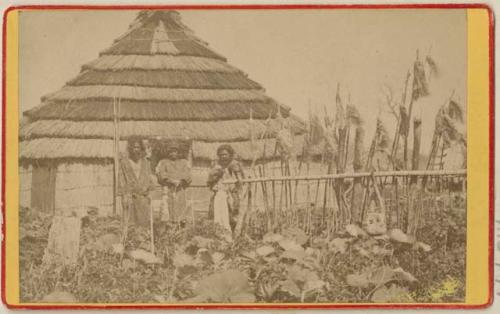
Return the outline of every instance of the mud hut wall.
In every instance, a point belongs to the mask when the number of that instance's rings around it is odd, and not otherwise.
[[[19,169],[20,191],[19,198],[20,196],[20,207],[31,207],[31,199],[32,177],[32,173],[33,169],[31,164],[25,164],[24,165],[20,165]]]
[[[97,208],[100,215],[106,215],[112,213],[113,205],[113,188],[114,172],[112,163],[60,163],[57,168],[56,179],[56,184],[55,209],[56,213],[66,213],[93,208]]]
[[[68,213],[97,208],[100,215],[110,215],[113,211],[113,190],[114,170],[112,161],[106,162],[64,162],[57,165],[55,201],[55,213]],[[205,184],[213,161],[195,160],[191,169],[192,183],[187,192],[187,201],[192,207],[195,212],[207,212],[212,192]],[[30,206],[30,202],[32,183],[31,184],[32,165],[20,167],[21,191],[21,206]],[[280,160],[274,160],[265,163],[266,175],[271,176],[280,176]],[[151,195],[153,209],[160,201],[162,196],[161,188],[157,182],[155,177],[151,177],[156,186]],[[297,201],[301,203],[306,202],[307,182],[301,181],[298,185],[298,192]],[[263,197],[261,187],[254,195],[254,206],[262,208],[265,202]],[[318,163],[310,163],[310,175],[324,173],[324,166]],[[248,177],[260,176],[252,171],[249,164],[245,164],[244,170]],[[315,185],[310,183],[310,195],[314,195]],[[277,182],[276,188],[277,194],[282,186]],[[303,164],[300,174],[305,175],[305,168]],[[121,213],[121,207],[119,202],[117,212]]]

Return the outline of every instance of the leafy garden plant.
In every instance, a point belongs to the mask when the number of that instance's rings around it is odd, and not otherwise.
[[[206,219],[200,219],[194,224],[181,228],[162,222],[155,223],[154,254],[150,253],[150,236],[147,229],[131,228],[125,245],[121,246],[121,222],[119,217],[100,217],[93,214],[83,218],[78,262],[73,265],[57,265],[42,261],[52,217],[23,207],[20,213],[20,244],[21,300],[25,302],[152,303],[214,303],[361,302],[450,302],[463,300],[464,295],[465,273],[465,211],[443,209],[427,219],[417,231],[417,237],[412,237],[397,228],[376,236],[370,235],[359,225],[348,225],[342,232],[328,236],[306,234],[301,228],[292,227],[256,236],[244,235],[231,241],[224,237],[221,227]]]

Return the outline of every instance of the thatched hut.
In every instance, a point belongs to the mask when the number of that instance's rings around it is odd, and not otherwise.
[[[224,57],[210,49],[206,43],[196,37],[191,30],[182,23],[176,11],[141,11],[126,33],[118,39],[95,60],[83,66],[79,75],[56,92],[43,97],[40,105],[23,113],[26,120],[20,131],[20,149],[21,205],[53,211],[94,207],[107,214],[113,208],[115,111],[114,102],[119,103],[119,133],[122,150],[126,139],[131,136],[190,139],[194,184],[201,186],[205,184],[206,172],[215,156],[217,146],[223,143],[231,143],[241,159],[248,163],[256,156],[262,163],[276,159],[274,135],[281,125],[276,118],[264,123],[270,116],[275,118],[278,112],[285,118],[290,117],[290,109],[277,103],[265,94],[264,89],[240,70],[230,65]],[[294,135],[303,132],[303,123],[295,118],[289,119]],[[257,143],[250,143],[250,128]]]

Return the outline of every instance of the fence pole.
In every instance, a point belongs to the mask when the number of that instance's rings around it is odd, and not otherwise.
[[[118,192],[119,170],[119,143],[120,139],[119,124],[120,107],[115,98],[113,98],[113,118],[114,140],[114,184],[113,207],[113,215],[117,215],[118,199]]]

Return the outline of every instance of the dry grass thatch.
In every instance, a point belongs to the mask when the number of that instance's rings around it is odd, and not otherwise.
[[[20,145],[20,159],[72,159],[76,158],[93,159],[113,159],[113,140],[109,139],[78,139],[56,138],[40,138],[21,142]],[[254,144],[248,141],[235,142],[231,143],[240,159],[247,161],[251,160],[256,156],[258,160],[269,159],[273,159],[279,157],[275,151],[276,140],[273,138],[268,139],[256,140]],[[226,142],[210,142],[212,143],[193,141],[193,158],[198,159],[211,160],[215,159],[217,147]],[[294,151],[298,153],[301,152],[304,136],[296,136],[294,139]]]
[[[223,89],[187,89],[165,88],[157,88],[137,86],[107,85],[91,85],[89,86],[66,86],[54,93],[44,97],[42,100],[64,100],[69,101],[79,99],[124,99],[147,100],[170,101],[230,101],[234,100],[247,101],[263,101],[270,98],[264,94],[262,90],[245,90]]]
[[[223,102],[212,101],[200,102],[174,102],[130,100],[122,99],[120,103],[120,119],[141,121],[146,120],[154,121],[159,120],[170,121],[174,120],[179,121],[219,120],[248,119],[251,109],[255,119],[265,119],[271,116],[275,117],[277,112],[277,106],[272,99],[261,101],[245,101],[239,100]],[[68,101],[51,101],[23,113],[32,120],[47,119],[59,119],[79,121],[98,120],[113,120],[113,100],[100,100],[83,99]],[[288,116],[290,109],[280,105],[283,116]]]
[[[205,43],[194,36],[190,30],[186,29],[184,25],[178,22],[176,17],[172,16],[171,12],[158,12],[141,22],[141,26],[131,31],[117,40],[110,48],[101,53],[101,55],[112,54],[151,54],[153,46],[167,43],[173,47],[173,49],[161,52],[168,54],[190,56],[198,56],[219,59],[225,61],[225,58],[207,47]]]
[[[161,55],[103,55],[97,59],[83,66],[81,70],[111,70],[111,71],[136,69],[147,70],[166,70],[189,71],[209,72],[232,73],[241,73],[240,70],[225,62],[215,59],[200,57]]]
[[[124,35],[117,39],[111,47],[103,52],[98,59],[83,66],[81,73],[58,91],[42,98],[42,104],[24,113],[30,121],[21,129],[21,159],[92,158],[112,158],[112,140],[114,133],[114,104],[119,103],[120,137],[140,136],[146,138],[162,137],[194,139],[195,158],[210,159],[215,153],[216,145],[225,142],[235,143],[243,158],[253,159],[255,150],[250,142],[250,111],[254,120],[254,136],[260,138],[264,130],[263,119],[277,116],[278,108],[284,117],[290,117],[290,109],[277,103],[267,95],[259,84],[247,78],[246,74],[227,63],[225,58],[214,52],[188,28],[181,22],[179,14],[174,11],[143,11]],[[298,134],[304,131],[304,122],[292,116],[292,130]],[[279,123],[275,121],[271,123],[268,139],[277,132]]]
[[[142,70],[134,69],[132,70],[110,71],[104,71],[88,70],[83,72],[67,84],[74,86],[89,85],[111,85],[132,86],[155,87],[165,87],[174,89],[178,88],[187,89],[263,89],[259,84],[249,79],[241,73],[200,72],[190,71],[166,70]]]
[[[255,135],[260,138],[264,133],[268,133],[266,137],[273,137],[280,128],[279,122],[275,120],[270,120],[267,128],[263,120],[255,120],[251,122],[248,120],[227,120],[225,121],[121,121],[119,125],[120,138],[126,138],[135,136],[146,137],[156,137],[187,138],[199,141],[216,142],[225,141],[230,142],[248,140],[250,139],[250,130],[252,129]],[[20,135],[21,139],[28,139],[44,137],[53,138],[89,138],[112,139],[114,136],[114,125],[112,121],[91,121],[79,122],[63,120],[40,120],[24,126],[20,129]],[[301,123],[295,120],[291,119],[292,129],[296,133],[302,133],[305,131]]]

